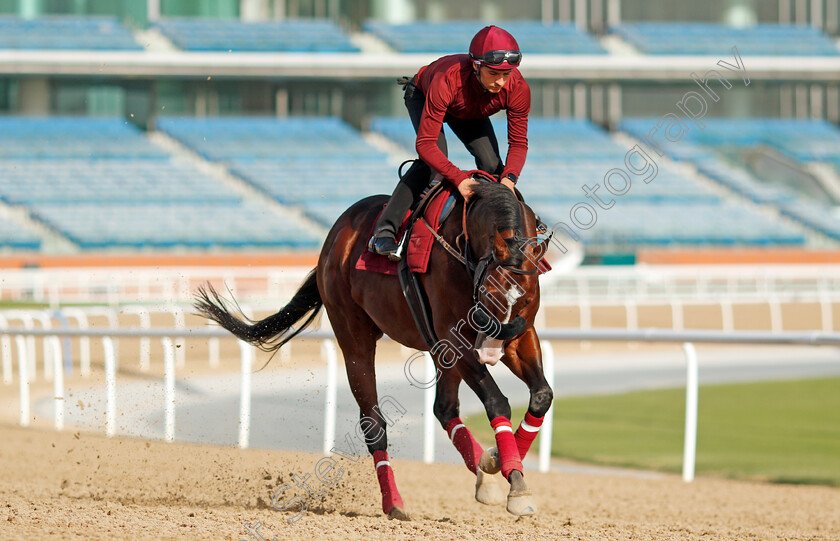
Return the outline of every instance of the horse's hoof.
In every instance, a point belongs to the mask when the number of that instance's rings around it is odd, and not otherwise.
[[[530,492],[526,490],[517,492],[511,491],[507,498],[507,511],[516,516],[532,516],[536,514],[537,507]]]
[[[476,488],[475,497],[478,502],[487,505],[502,505],[505,501],[505,497],[501,488],[492,475],[484,473],[480,468],[476,473]]]
[[[389,519],[394,519],[404,521],[409,521],[410,519],[409,515],[401,507],[395,506],[391,510],[388,514]]]
[[[479,468],[484,472],[491,475],[498,473],[501,469],[501,468],[498,450],[496,447],[491,447],[484,451],[481,456],[479,462]]]

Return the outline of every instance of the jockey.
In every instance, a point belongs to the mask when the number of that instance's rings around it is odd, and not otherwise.
[[[374,230],[368,246],[371,251],[398,261],[396,235],[399,225],[410,207],[418,201],[424,189],[435,179],[444,178],[455,186],[466,201],[472,194],[471,186],[478,183],[448,160],[443,125],[445,121],[475,158],[477,168],[502,178],[501,183],[513,190],[527,154],[527,120],[530,109],[530,88],[518,69],[522,56],[515,38],[505,30],[492,25],[480,30],[471,41],[468,53],[445,56],[420,69],[405,87],[405,103],[417,135],[416,150],[419,156],[398,183]],[[507,110],[509,147],[506,164],[501,161],[497,140],[489,117],[503,109]]]

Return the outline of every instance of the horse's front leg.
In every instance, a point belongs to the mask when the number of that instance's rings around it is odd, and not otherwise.
[[[509,342],[506,346],[503,361],[528,386],[530,394],[529,406],[524,418],[515,433],[515,439],[521,458],[524,459],[543,423],[544,417],[553,402],[553,392],[544,375],[539,341],[535,328],[531,327],[518,338]]]
[[[536,513],[536,505],[524,479],[522,463],[513,432],[510,418],[511,412],[508,400],[502,393],[484,365],[480,364],[475,358],[462,358],[456,364],[459,374],[481,400],[494,431],[498,454],[499,469],[510,484],[510,490],[507,500],[507,511],[517,516],[529,516]]]
[[[529,406],[524,418],[514,434],[514,438],[520,458],[524,459],[543,423],[544,417],[551,405],[553,398],[553,392],[545,378],[543,371],[539,341],[535,331],[532,326],[516,339],[512,340],[505,345],[505,351],[502,361],[510,368],[513,373],[527,384],[530,392]],[[500,456],[498,448],[488,448],[482,455],[479,462],[480,471],[490,474],[498,473],[501,469]]]

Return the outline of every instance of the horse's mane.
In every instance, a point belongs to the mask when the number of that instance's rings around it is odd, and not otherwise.
[[[521,239],[523,232],[523,217],[522,208],[517,198],[509,188],[501,184],[493,182],[488,182],[472,186],[475,200],[474,205],[483,207],[479,215],[484,219],[494,224],[496,231],[515,230],[515,236],[505,240],[510,254],[505,263],[514,266],[518,266],[522,264],[524,256],[521,250]]]
[[[486,211],[492,218],[497,230],[504,230],[511,229],[515,230],[517,235],[522,235],[523,218],[521,206],[512,191],[504,185],[497,183],[483,182],[472,187],[474,195],[477,199],[475,204],[487,205]]]

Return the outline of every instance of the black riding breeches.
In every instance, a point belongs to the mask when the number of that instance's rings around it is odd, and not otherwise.
[[[374,236],[395,236],[401,222],[409,208],[419,200],[425,188],[435,179],[442,179],[441,175],[433,171],[430,166],[417,158],[398,183],[385,209],[374,230]],[[476,168],[498,176],[502,173],[504,166],[500,157],[498,144],[490,119],[458,119],[447,115],[444,120],[475,159]],[[406,87],[404,96],[405,104],[415,130],[417,133],[425,102],[425,95],[417,89],[413,77]],[[448,155],[448,147],[442,128],[436,143],[444,155]]]

